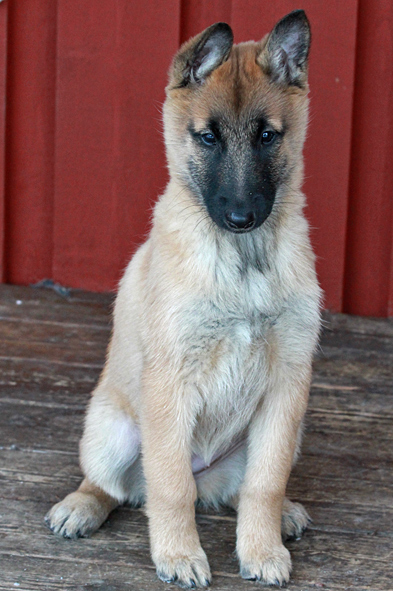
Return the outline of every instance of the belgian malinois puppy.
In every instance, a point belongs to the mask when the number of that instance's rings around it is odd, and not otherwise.
[[[105,368],[89,405],[79,456],[85,477],[78,490],[53,507],[46,518],[51,530],[69,538],[91,534],[121,502],[145,503],[149,521],[152,557],[160,579],[187,587],[204,587],[212,580],[207,559],[200,544],[195,523],[195,503],[232,505],[238,512],[237,549],[241,577],[279,586],[290,579],[291,559],[281,537],[300,535],[309,520],[304,508],[285,499],[287,481],[298,449],[309,390],[312,358],[320,329],[320,293],[304,214],[302,150],[306,132],[308,106],[307,63],[310,40],[309,22],[301,9],[285,16],[265,39],[233,46],[233,33],[227,24],[217,23],[183,45],[172,63],[164,108],[164,123],[170,182],[156,206],[149,240],[136,252],[120,284],[114,315],[114,328]]]

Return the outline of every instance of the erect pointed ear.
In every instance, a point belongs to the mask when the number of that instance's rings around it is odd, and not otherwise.
[[[311,36],[310,25],[304,10],[297,10],[290,13],[278,22],[270,34],[267,41],[266,45],[257,58],[257,61],[265,73],[271,77],[274,82],[284,85],[293,85],[301,87],[305,86],[307,79],[307,67]]]
[[[233,42],[233,34],[230,26],[225,23],[219,22],[211,26],[201,33],[184,44],[174,58],[170,74],[170,88],[179,87],[201,83],[219,66],[228,59]]]

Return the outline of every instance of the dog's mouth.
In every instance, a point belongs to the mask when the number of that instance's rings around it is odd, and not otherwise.
[[[255,226],[251,227],[253,228],[245,229],[235,229],[227,227],[224,226],[224,229],[234,234],[243,234],[252,232],[255,228]]]
[[[211,218],[217,226],[229,232],[236,234],[243,234],[252,232],[261,226],[266,221],[270,214],[272,209],[272,204],[270,205],[262,211],[256,210],[242,211],[228,210],[219,213],[214,211],[210,212],[208,207],[209,214]]]

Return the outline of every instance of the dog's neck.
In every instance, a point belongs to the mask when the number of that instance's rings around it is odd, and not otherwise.
[[[164,194],[155,207],[151,243],[162,266],[170,265],[172,269],[176,269],[184,285],[200,287],[209,292],[209,286],[213,286],[224,295],[227,291],[242,290],[250,273],[255,278],[260,277],[261,284],[272,283],[286,283],[286,277],[282,278],[282,269],[291,265],[290,259],[296,247],[287,242],[291,234],[290,221],[293,217],[293,213],[287,216],[289,197],[285,196],[284,214],[280,214],[279,207],[261,227],[249,233],[235,234],[217,227],[208,214],[203,204],[183,185],[171,180]],[[287,230],[285,222],[286,216],[289,221]]]

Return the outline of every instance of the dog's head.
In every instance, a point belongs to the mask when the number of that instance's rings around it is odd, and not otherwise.
[[[298,10],[284,17],[267,37],[258,43],[250,42],[233,46],[233,33],[226,23],[217,23],[183,45],[175,57],[172,65],[164,110],[165,135],[170,172],[204,205],[213,221],[221,228],[237,233],[248,232],[260,226],[269,217],[280,189],[300,184],[302,173],[302,150],[306,132],[308,106],[307,63],[310,41],[310,27],[304,11]]]

